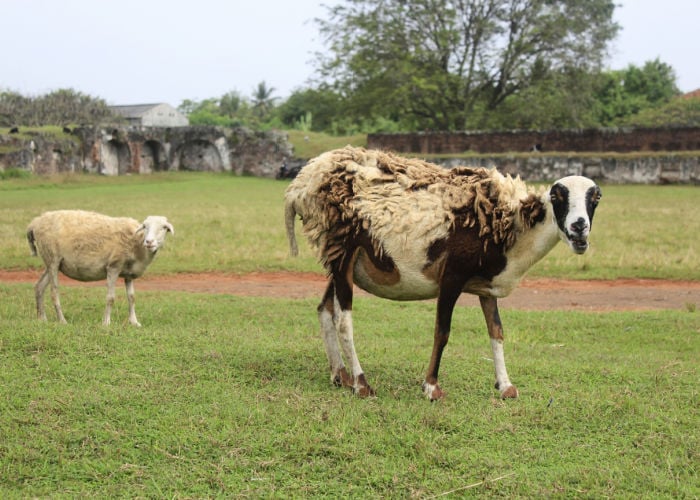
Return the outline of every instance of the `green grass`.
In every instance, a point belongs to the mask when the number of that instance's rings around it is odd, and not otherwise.
[[[379,397],[363,401],[331,386],[315,311],[317,299],[292,300],[168,292],[136,292],[141,329],[128,326],[124,290],[119,290],[110,328],[100,326],[105,296],[103,287],[62,287],[62,303],[69,325],[58,325],[47,299],[49,322],[36,322],[32,284],[0,284],[0,498],[65,497],[329,497],[336,498],[465,496],[694,498],[699,496],[698,363],[700,356],[700,318],[695,311],[604,313],[502,311],[509,373],[522,394],[518,400],[502,402],[493,388],[493,370],[485,324],[478,307],[459,307],[454,314],[453,333],[442,363],[441,384],[448,396],[434,405],[424,400],[419,387],[431,352],[434,303],[400,303],[360,297],[355,302],[356,345],[364,368]],[[289,259],[282,218],[282,198],[287,182],[216,174],[167,174],[129,177],[65,176],[50,178],[7,179],[0,182],[0,268],[8,269],[40,268],[40,260],[30,257],[24,235],[29,220],[46,209],[83,208],[139,218],[156,213],[167,215],[177,230],[148,272],[156,274],[212,270],[230,272],[289,269],[322,272],[300,235],[301,258]],[[687,216],[697,210],[699,188],[676,186],[603,186],[604,196],[595,220],[590,253],[578,258],[560,246],[530,274],[571,278],[654,277],[700,279],[697,241],[700,218]]]
[[[147,176],[102,177],[77,175],[47,178],[9,179],[0,181],[0,206],[3,216],[0,220],[0,267],[7,269],[41,268],[41,261],[30,256],[25,237],[26,226],[33,217],[46,210],[62,208],[79,208],[97,210],[113,215],[126,215],[141,219],[150,214],[167,215],[177,230],[148,272],[156,274],[177,272],[220,271],[235,273],[270,270],[322,271],[313,254],[304,240],[297,221],[297,233],[301,250],[301,258],[289,259],[283,220],[283,194],[288,182],[223,174],[187,173],[164,173]],[[562,243],[531,270],[529,276],[538,276],[583,279],[643,278],[700,279],[700,217],[695,217],[700,199],[700,189],[695,186],[677,186],[603,185],[603,198],[594,219],[590,250],[584,256],[575,256]]]
[[[126,301],[119,296],[111,328],[100,327],[104,290],[64,286],[63,301],[69,325],[34,321],[31,285],[0,285],[0,495],[4,498],[53,497],[355,497],[431,497],[454,490],[461,497],[469,485],[488,481],[468,491],[485,496],[694,498],[700,494],[698,360],[700,356],[700,321],[697,314],[677,311],[608,314],[503,311],[509,372],[521,393],[519,400],[501,401],[492,387],[493,371],[484,323],[477,306],[457,308],[452,337],[443,359],[441,383],[448,393],[445,400],[431,405],[421,394],[420,384],[431,351],[433,311],[432,303],[399,303],[360,298],[356,302],[355,326],[359,356],[379,398],[362,400],[331,386],[315,315],[316,300],[264,299],[202,294],[141,292],[137,297],[142,329],[126,326]]]
[[[366,147],[367,143],[367,138],[366,134],[356,134],[349,136],[332,136],[327,134],[314,132],[307,132],[296,130],[287,130],[289,141],[294,146],[294,156],[298,158],[310,159],[315,157],[326,151],[343,147],[350,145],[360,147]]]

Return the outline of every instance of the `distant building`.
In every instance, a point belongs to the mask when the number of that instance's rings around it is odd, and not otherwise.
[[[145,104],[131,105],[109,106],[112,111],[126,118],[128,125],[148,127],[172,127],[189,126],[189,121],[187,117],[168,104],[162,103],[156,104]]]

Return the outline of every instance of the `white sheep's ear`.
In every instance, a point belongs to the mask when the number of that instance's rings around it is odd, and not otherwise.
[[[168,230],[169,231],[174,235],[174,229],[173,225],[166,221],[165,226]]]
[[[135,233],[137,233],[146,229],[146,225],[142,223],[137,229]]]

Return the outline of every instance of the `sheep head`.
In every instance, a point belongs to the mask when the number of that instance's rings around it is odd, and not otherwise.
[[[595,210],[601,197],[601,190],[592,180],[581,176],[569,176],[561,179],[553,184],[549,191],[549,200],[553,209],[553,216],[557,226],[560,238],[577,254],[583,254],[589,248],[588,238]]]
[[[138,228],[136,233],[143,231],[144,235],[143,244],[150,252],[155,253],[163,246],[167,232],[174,234],[174,227],[168,221],[166,217],[160,216],[148,216]]]

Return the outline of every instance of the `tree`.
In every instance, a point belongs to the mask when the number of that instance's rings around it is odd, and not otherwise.
[[[342,115],[341,109],[341,96],[331,89],[322,88],[318,89],[311,89],[295,90],[288,99],[278,106],[276,111],[283,124],[292,128],[297,128],[303,123],[308,126],[314,131],[328,131],[332,129],[334,121],[338,120]]]
[[[201,101],[185,100],[178,106],[178,110],[188,116],[191,125],[198,125],[228,126],[228,127],[257,125],[257,119],[253,119],[250,102],[243,97],[236,91],[231,91],[218,98],[211,98]]]
[[[342,4],[328,8],[329,18],[315,20],[330,50],[330,56],[320,58],[320,72],[348,101],[348,112],[358,117],[367,115],[382,116],[402,123],[407,128],[449,130],[482,127],[506,101],[544,82],[570,83],[565,79],[584,72],[593,73],[599,71],[609,42],[620,28],[612,19],[614,0],[411,0],[347,0]]]
[[[700,127],[700,97],[674,97],[667,103],[655,108],[647,108],[642,110],[636,114],[623,119],[620,125],[639,127],[668,127],[672,126],[689,127]]]
[[[639,112],[648,108],[655,108],[668,102],[674,96],[679,94],[674,70],[670,65],[662,63],[658,58],[652,61],[647,61],[642,68],[630,64],[626,69],[604,72],[600,74],[595,94],[598,104],[598,120],[600,124],[607,126],[616,125]]]
[[[274,107],[274,103],[277,98],[272,96],[275,90],[275,88],[267,86],[266,82],[261,81],[254,90],[253,97],[253,109],[256,116],[262,121],[266,119],[271,111]]]
[[[0,123],[4,125],[17,124],[29,126],[81,124],[88,125],[95,125],[105,121],[117,119],[103,99],[96,98],[71,89],[61,89],[33,98],[24,97],[14,92],[6,92],[0,93]]]
[[[23,113],[31,104],[31,100],[16,92],[10,91],[0,92],[0,126],[9,127],[20,124],[26,124],[23,120]]]

